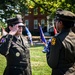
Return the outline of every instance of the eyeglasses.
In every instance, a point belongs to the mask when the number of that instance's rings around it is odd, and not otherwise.
[[[18,26],[18,28],[22,28],[21,27],[23,28],[25,26]]]

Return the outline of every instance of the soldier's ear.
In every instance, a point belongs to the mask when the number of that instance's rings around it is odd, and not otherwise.
[[[61,28],[65,27],[64,26],[62,21],[59,21]]]
[[[59,24],[61,28],[61,30],[64,26],[61,20],[60,22],[59,20]]]
[[[59,21],[60,25],[63,25],[62,21]]]
[[[12,30],[12,26],[9,26],[9,30]]]

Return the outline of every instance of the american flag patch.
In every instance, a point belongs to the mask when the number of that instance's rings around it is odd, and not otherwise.
[[[6,39],[4,38],[3,37],[0,41],[2,43],[6,42]]]

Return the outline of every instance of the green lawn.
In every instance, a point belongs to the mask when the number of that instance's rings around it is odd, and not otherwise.
[[[0,75],[3,75],[3,71],[4,71],[6,65],[6,61],[4,56],[0,55]]]
[[[31,63],[32,71],[32,75],[51,75],[51,70],[47,64],[46,59],[46,55],[47,54],[43,53],[42,54],[43,46],[33,46],[35,47],[31,47],[30,49]],[[2,74],[6,65],[6,63],[5,56],[4,58],[1,54],[0,57],[0,75],[4,75]]]

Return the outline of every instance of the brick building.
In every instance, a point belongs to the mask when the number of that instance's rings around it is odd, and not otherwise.
[[[40,23],[43,29],[47,24],[47,14],[46,13],[42,13],[40,12],[40,8],[38,8],[32,9],[34,8],[25,10],[24,22],[25,22],[27,27],[28,27],[32,34],[34,34],[32,33],[36,34],[39,33],[39,28],[38,23]],[[28,12],[29,12],[29,13],[28,14]],[[36,33],[34,33],[34,32],[35,32]]]

